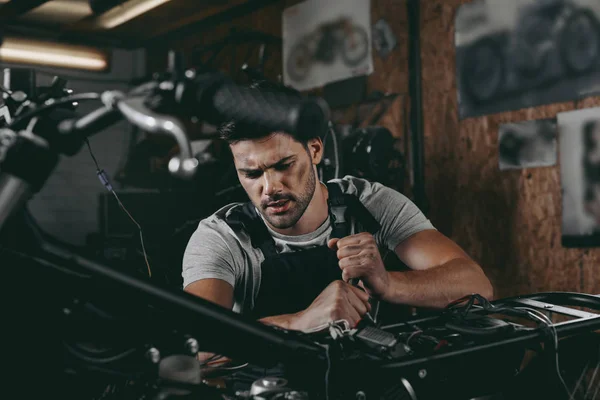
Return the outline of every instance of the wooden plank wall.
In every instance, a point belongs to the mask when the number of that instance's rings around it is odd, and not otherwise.
[[[555,117],[558,112],[600,105],[600,97],[509,112],[459,121],[455,77],[454,18],[458,7],[468,0],[423,0],[421,12],[421,50],[423,79],[422,83],[425,133],[426,190],[430,205],[429,217],[437,228],[457,242],[480,263],[494,284],[497,297],[544,291],[579,291],[589,293],[600,293],[600,249],[567,249],[561,247],[561,203],[559,166],[500,172],[498,165],[498,128],[501,123]],[[397,48],[385,59],[373,52],[375,72],[369,76],[367,93],[375,90],[402,94],[378,123],[390,129],[401,141],[405,140],[408,81],[408,41],[406,0],[372,0],[372,23],[384,17],[392,28],[398,40]],[[220,25],[171,46],[188,52],[195,46],[214,42],[227,35],[231,27],[254,29],[281,36],[281,14],[284,8],[298,2],[294,0],[286,0],[272,5],[250,15],[232,20],[229,25]],[[155,71],[164,66],[164,49],[151,49],[148,68]],[[269,77],[273,79],[280,70],[280,60],[272,60],[268,69]],[[356,109],[352,107],[337,114],[340,121],[352,119]],[[224,69],[228,69],[230,60],[223,60]]]
[[[599,97],[462,120],[458,120],[455,71],[454,30],[454,18],[458,7],[467,0],[422,0],[421,25],[423,76],[423,99],[425,124],[426,174],[427,193],[432,205],[430,216],[439,229],[448,234],[461,245],[483,266],[493,281],[498,297],[541,291],[577,291],[600,294],[600,249],[569,249],[561,247],[561,213],[560,166],[509,171],[498,171],[498,128],[501,123],[554,117],[560,112],[600,105]]]

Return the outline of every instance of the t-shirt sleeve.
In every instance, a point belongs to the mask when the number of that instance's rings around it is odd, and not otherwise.
[[[201,221],[197,229],[191,237],[184,253],[182,268],[183,288],[197,280],[211,278],[224,280],[235,288],[236,278],[236,265],[230,244],[228,244],[223,232],[215,226],[219,223],[211,219]]]
[[[357,178],[352,179],[360,200],[380,224],[380,229],[375,235],[377,242],[382,244],[390,250],[394,250],[396,246],[414,234],[421,231],[435,229],[430,221],[410,199],[395,190],[376,182],[370,182],[366,180]]]

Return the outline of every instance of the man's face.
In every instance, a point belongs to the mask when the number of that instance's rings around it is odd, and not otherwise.
[[[316,138],[308,142],[308,149],[288,135],[281,133],[275,133],[267,137],[251,140],[244,140],[230,145],[239,179],[250,199],[271,226],[276,229],[285,229],[293,227],[304,214],[314,195],[317,180],[314,166],[320,161],[322,153],[322,142]]]

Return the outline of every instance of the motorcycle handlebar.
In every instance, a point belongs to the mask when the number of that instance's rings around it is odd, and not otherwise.
[[[283,131],[301,137],[308,137],[320,135],[327,129],[328,109],[324,101],[318,98],[310,99],[279,92],[241,87],[229,82],[225,82],[219,86],[210,100],[217,115],[228,120],[232,120],[274,132]]]
[[[311,99],[275,91],[241,87],[219,75],[209,75],[200,77],[172,86],[176,104],[207,121],[216,124],[231,120],[271,132],[282,131],[301,137],[316,137],[326,131],[329,111],[326,102],[317,98]],[[62,136],[61,150],[66,154],[72,155],[77,152],[87,137],[111,125],[123,116],[131,123],[149,132],[167,134],[175,138],[180,148],[180,154],[169,162],[169,169],[172,174],[184,178],[192,177],[198,164],[192,153],[191,146],[184,127],[177,118],[155,112],[146,106],[147,96],[143,96],[139,91],[134,91],[135,95],[129,96],[119,92],[104,92],[101,97],[105,106],[77,119],[64,121],[58,126]]]
[[[80,149],[86,138],[112,125],[120,120],[121,116],[117,110],[107,107],[101,107],[78,119],[70,119],[62,121],[58,127],[61,137],[61,149],[64,154],[71,156],[76,154]]]

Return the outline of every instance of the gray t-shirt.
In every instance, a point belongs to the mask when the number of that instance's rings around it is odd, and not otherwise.
[[[182,275],[184,287],[197,280],[209,278],[222,279],[234,287],[234,302],[233,311],[240,313],[252,310],[260,286],[261,274],[261,264],[264,260],[263,252],[252,246],[249,235],[245,232],[234,231],[225,221],[229,211],[239,203],[235,203],[226,206],[200,222],[198,227],[190,239],[184,254]],[[343,193],[356,195],[381,226],[374,236],[380,249],[393,251],[398,244],[417,232],[435,228],[423,214],[408,198],[396,191],[381,184],[350,176],[331,181],[340,185]],[[279,252],[290,252],[325,245],[332,231],[329,217],[316,231],[307,234],[295,236],[282,235],[268,228]],[[351,234],[359,232],[354,222]]]

